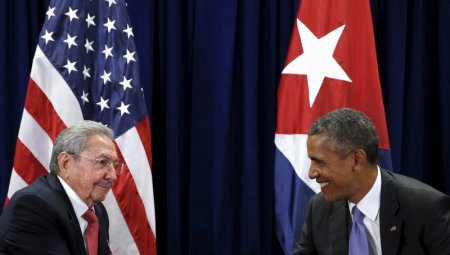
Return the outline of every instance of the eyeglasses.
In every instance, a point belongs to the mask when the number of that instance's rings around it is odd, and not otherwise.
[[[70,152],[66,152],[71,155],[88,159],[92,162],[93,162],[96,169],[109,171],[111,168],[114,169],[115,175],[119,175],[123,172],[124,168],[125,167],[123,163],[117,162],[113,162],[109,159],[105,158],[95,158],[78,154]]]

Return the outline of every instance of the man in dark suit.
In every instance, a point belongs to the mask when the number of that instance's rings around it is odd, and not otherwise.
[[[118,158],[114,144],[112,130],[98,123],[91,121],[82,121],[66,129],[59,134],[54,145],[50,162],[50,174],[39,178],[31,185],[15,193],[0,218],[0,254],[109,254],[108,239],[109,222],[105,207],[101,203],[123,169],[123,164],[118,163]]]
[[[292,254],[352,254],[354,247],[365,249],[356,254],[381,254],[385,255],[396,254],[450,254],[450,197],[419,181],[381,169],[377,165],[378,137],[375,127],[363,113],[347,108],[342,108],[325,115],[314,122],[309,132],[307,142],[308,156],[311,160],[309,176],[320,184],[322,192],[314,196],[310,203],[301,235]],[[362,214],[361,230],[358,234],[358,219]],[[352,216],[352,211],[360,211],[359,216]],[[359,242],[353,240],[364,240]]]

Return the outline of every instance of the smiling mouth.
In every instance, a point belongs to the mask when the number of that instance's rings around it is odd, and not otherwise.
[[[324,182],[319,183],[319,184],[321,188],[322,189],[327,186],[330,182],[328,181]]]
[[[95,184],[98,186],[105,189],[109,189],[113,186],[111,184],[105,183],[97,183],[99,184]]]

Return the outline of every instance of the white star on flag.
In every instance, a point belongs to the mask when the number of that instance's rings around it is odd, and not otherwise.
[[[76,62],[75,61],[73,62],[69,62],[71,61],[67,60],[67,64],[62,67],[66,68],[69,74],[73,71],[78,71],[75,67]]]
[[[55,16],[54,11],[56,7],[51,8],[49,5],[47,12],[46,11],[46,15],[48,20],[53,16]]]
[[[111,77],[111,72],[107,73],[104,69],[103,74],[101,77],[102,80],[103,78],[103,83],[105,86],[108,81],[111,82],[110,75]]]
[[[90,70],[90,68],[88,68],[85,66],[83,66],[83,72],[84,80],[86,80],[86,76],[87,77],[91,78],[91,76],[89,72]]]
[[[102,96],[100,99],[100,102],[95,103],[101,107],[101,111],[102,111],[106,108],[109,109],[108,103],[109,99],[105,100]]]
[[[86,41],[85,45],[84,45],[86,49],[86,53],[89,53],[89,51],[93,51],[94,52],[93,46],[92,46],[94,42],[95,41],[89,41],[87,38]]]
[[[105,57],[105,61],[108,57],[109,56],[113,57],[113,54],[111,52],[113,48],[114,47],[108,48],[107,44],[106,46],[105,44],[105,49],[101,52],[104,53]]]
[[[334,51],[345,26],[345,24],[327,34],[319,39],[297,18],[297,25],[304,52],[286,66],[282,73],[285,74],[293,74],[306,75],[308,80],[309,100],[310,108],[312,106],[319,91],[325,77],[351,82],[351,80],[346,73],[334,58],[333,55]]]
[[[130,114],[128,110],[128,108],[130,105],[131,104],[126,105],[122,102],[124,101],[121,101],[121,106],[116,108],[121,112],[121,116],[125,113]]]
[[[86,93],[83,89],[81,98],[83,102],[84,105],[85,102],[89,102],[89,101],[88,97],[89,93]]]
[[[109,3],[109,7],[111,7],[112,4],[116,4],[116,1],[114,0],[107,0],[105,1]]]
[[[70,49],[72,45],[78,46],[75,41],[75,40],[77,36],[75,36],[71,37],[70,34],[67,34],[67,38],[62,42],[67,43],[68,48]]]
[[[46,29],[45,31],[45,35],[41,36],[43,37],[40,37],[44,39],[46,44],[49,42],[47,41],[54,41],[54,39],[52,37],[53,32],[48,32]]]
[[[124,91],[128,88],[132,88],[131,83],[132,79],[133,80],[132,78],[128,79],[126,79],[125,75],[123,78],[123,81],[118,84],[121,84],[123,87]]]
[[[130,27],[127,23],[127,28],[122,31],[127,34],[127,35],[129,39],[131,35],[132,36],[134,37],[133,30],[132,32],[132,27]]]
[[[134,62],[136,61],[134,57],[135,52],[130,52],[127,48],[126,53],[123,57],[127,60],[127,65],[130,61],[134,61]]]
[[[74,18],[77,19],[78,19],[78,15],[77,17],[76,13],[78,10],[79,9],[72,10],[71,7],[69,7],[69,11],[64,15],[69,16],[71,22]]]
[[[89,13],[87,14],[88,16],[86,19],[88,29],[90,26],[91,25],[95,26],[96,24],[94,22],[95,15],[91,17]]]
[[[104,24],[105,28],[106,26],[108,30],[108,34],[112,29],[116,30],[116,28],[114,24],[116,22],[115,20],[111,20],[108,18],[106,19],[108,20],[107,23]]]

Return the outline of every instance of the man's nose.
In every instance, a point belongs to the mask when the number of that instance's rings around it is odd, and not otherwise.
[[[308,176],[310,179],[314,179],[318,177],[319,177],[319,170],[317,169],[318,168],[313,165],[315,164],[311,164],[310,168],[309,169]]]

